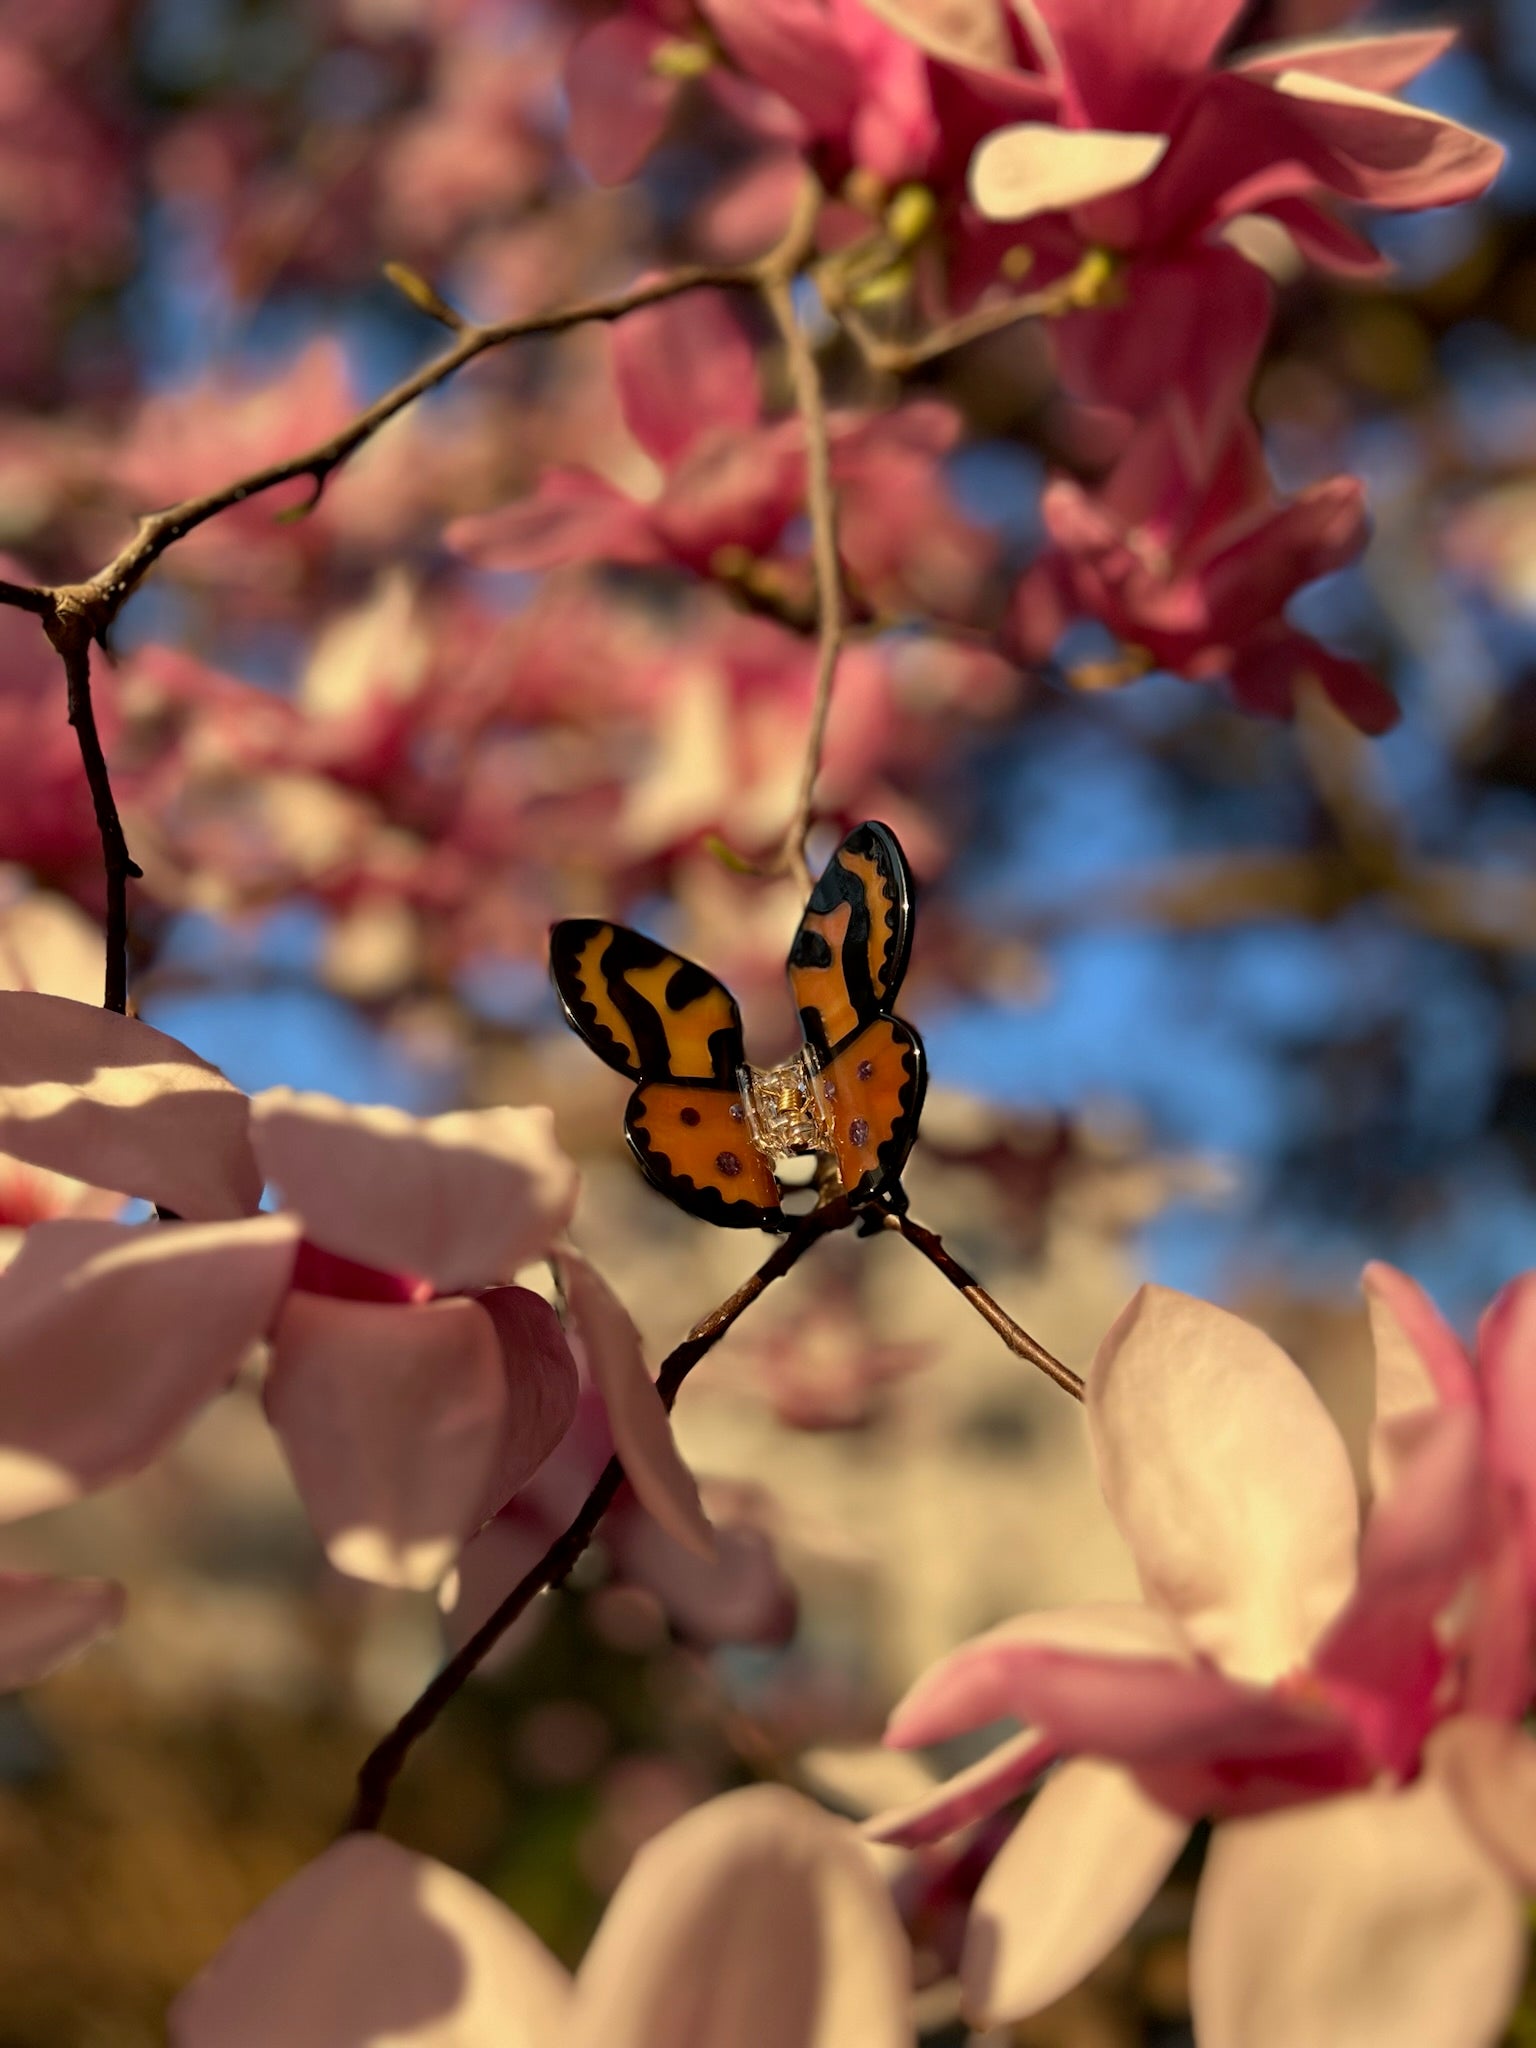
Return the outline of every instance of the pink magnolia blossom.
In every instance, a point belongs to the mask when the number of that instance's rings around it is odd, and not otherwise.
[[[760,558],[774,556],[803,508],[805,485],[804,431],[798,418],[765,421],[756,353],[723,295],[700,292],[627,315],[612,332],[613,364],[623,416],[635,440],[660,470],[656,493],[640,498],[584,467],[548,469],[533,497],[490,513],[457,519],[448,529],[449,544],[478,564],[497,569],[539,569],[580,561],[673,565],[707,576],[741,576]],[[835,415],[830,424],[834,481],[840,496],[842,550],[855,588],[866,600],[900,609],[904,596],[943,612],[963,611],[991,554],[986,537],[959,517],[938,467],[959,436],[959,419],[947,405],[923,399],[882,414]]]
[[[1281,229],[1307,259],[1350,277],[1380,274],[1378,253],[1332,210],[1337,203],[1404,212],[1474,199],[1496,176],[1504,151],[1487,138],[1394,96],[1449,46],[1453,32],[1431,30],[1304,40],[1244,51],[1223,69],[1215,62],[1241,11],[1240,0],[1124,0],[969,0],[947,11],[905,0],[872,0],[879,12],[955,73],[971,101],[1017,76],[1050,85],[1051,111],[1005,126],[992,119],[970,165],[970,198],[981,218],[1020,230],[1036,261],[1031,285],[1069,269],[1088,248],[1108,250],[1122,269],[1114,303],[1064,317],[1054,328],[1061,375],[1077,396],[1139,414],[1172,388],[1182,393],[1198,432],[1220,432],[1245,389],[1269,327],[1268,281],[1220,239],[1237,223],[1257,214]],[[1014,243],[980,236],[971,271],[989,250],[994,264]],[[989,64],[975,54],[989,46],[998,53]]]
[[[897,1709],[887,1738],[903,1746],[944,1740],[1012,1714],[1025,1730],[878,1831],[894,1840],[927,1841],[999,1808],[1062,1759],[992,1864],[973,1903],[961,1976],[972,2008],[996,2020],[1021,2017],[1063,1993],[1115,1944],[1163,1881],[1199,1815],[1219,1820],[1196,1905],[1191,1956],[1194,2017],[1202,2048],[1283,2048],[1302,2041],[1478,2048],[1507,2016],[1523,1972],[1526,1930],[1521,1894],[1536,1876],[1529,1848],[1497,1816],[1527,1812],[1534,1748],[1512,1725],[1530,1695],[1529,1588],[1501,1574],[1500,1507],[1466,1361],[1409,1283],[1375,1268],[1369,1277],[1376,1348],[1370,1503],[1363,1527],[1347,1450],[1301,1372],[1268,1339],[1233,1315],[1157,1288],[1142,1289],[1100,1346],[1086,1384],[1089,1431],[1107,1503],[1135,1557],[1147,1603],[1023,1616],[962,1648],[925,1676]],[[1506,1329],[1495,1340],[1507,1355],[1531,1348]],[[1530,1376],[1523,1356],[1505,1391]]]
[[[719,100],[762,137],[808,151],[831,187],[859,167],[887,186],[922,174],[941,139],[920,51],[857,0],[675,0],[632,0],[628,7],[583,33],[572,50],[567,71],[572,149],[600,181],[612,184],[633,176],[664,132],[688,81],[703,77]]]
[[[348,1837],[332,1847],[259,1908],[177,2001],[169,2018],[172,2048],[330,2048],[385,2039],[399,2048],[753,2048],[911,2048],[910,1967],[905,1939],[875,1866],[851,1829],[787,1788],[755,1786],[719,1797],[672,1824],[641,1850],[616,1892],[574,1981],[520,1919],[454,1870],[374,1835]]]
[[[0,1282],[0,1327],[8,1332],[0,1394],[0,1502],[12,1517],[52,1505],[149,1463],[233,1376],[254,1341],[271,1338],[265,1402],[311,1519],[337,1569],[391,1585],[434,1585],[469,1539],[559,1444],[575,1412],[577,1370],[552,1308],[511,1277],[550,1252],[573,1210],[578,1177],[556,1143],[548,1110],[497,1108],[423,1119],[276,1088],[249,1100],[204,1061],[150,1026],[55,997],[0,993],[0,1148],[36,1167],[104,1180],[185,1220],[160,1228],[71,1220],[38,1224]],[[577,1313],[635,1486],[683,1539],[707,1550],[711,1538],[642,1359],[585,1268]],[[256,1214],[264,1183],[281,1191],[283,1212]]]
[[[1226,678],[1240,704],[1270,716],[1289,716],[1301,681],[1314,677],[1347,717],[1366,732],[1380,733],[1396,721],[1398,707],[1368,667],[1332,652],[1285,622],[1284,605],[1304,585],[1353,561],[1369,536],[1363,488],[1353,477],[1335,477],[1285,501],[1273,488],[1257,432],[1245,418],[1231,422],[1220,458],[1204,481],[1180,435],[1177,411],[1165,405],[1138,427],[1108,479],[1095,490],[1059,477],[1045,491],[1042,510],[1051,545],[1023,576],[1013,595],[1006,638],[1028,662],[1047,658],[1064,628],[1076,617],[1098,620],[1147,663],[1197,681]]]

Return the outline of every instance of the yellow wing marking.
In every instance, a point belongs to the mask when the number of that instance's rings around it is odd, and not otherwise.
[[[580,950],[575,961],[575,976],[582,997],[596,1012],[598,1022],[610,1032],[633,1066],[638,1069],[640,1062],[638,1046],[622,1013],[612,999],[599,962],[614,937],[613,927],[605,925],[599,928]]]
[[[735,1026],[732,1001],[727,991],[716,983],[682,1007],[674,1010],[667,1004],[665,989],[683,962],[669,957],[648,968],[629,968],[624,977],[630,986],[649,1003],[664,1025],[669,1051],[670,1071],[675,1078],[710,1079],[713,1071],[709,1040],[718,1031]]]

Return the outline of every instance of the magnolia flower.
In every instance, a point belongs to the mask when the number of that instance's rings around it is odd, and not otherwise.
[[[431,1586],[441,1579],[470,1535],[513,1495],[561,1440],[575,1412],[578,1371],[552,1308],[511,1276],[552,1251],[574,1208],[578,1177],[556,1143],[548,1110],[497,1108],[424,1119],[276,1088],[250,1100],[180,1043],[144,1024],[59,998],[0,993],[0,1147],[31,1164],[109,1184],[183,1218],[168,1228],[70,1220],[36,1225],[0,1282],[0,1511],[14,1519],[148,1465],[232,1378],[255,1341],[271,1338],[265,1402],[311,1520],[337,1569],[389,1585]],[[635,1489],[679,1539],[707,1552],[711,1535],[627,1319],[597,1276],[569,1249],[566,1287]],[[276,1214],[257,1213],[264,1183],[277,1187],[287,1205]]]
[[[633,438],[660,469],[659,487],[650,497],[634,497],[585,467],[552,468],[532,497],[490,513],[457,519],[448,529],[448,542],[474,562],[495,569],[537,569],[590,560],[678,566],[707,577],[743,572],[776,550],[803,508],[805,485],[804,428],[798,418],[766,421],[755,349],[722,293],[701,291],[628,314],[612,331],[612,361],[623,416]],[[950,407],[936,401],[917,401],[888,413],[832,417],[832,474],[840,495],[840,545],[856,586],[867,598],[912,596],[945,612],[963,608],[989,558],[990,543],[956,513],[939,466],[958,438],[959,420]]]
[[[1290,715],[1301,679],[1314,675],[1344,714],[1365,732],[1380,733],[1396,721],[1397,704],[1369,668],[1328,650],[1286,623],[1283,608],[1298,589],[1356,559],[1369,537],[1363,486],[1353,477],[1336,477],[1282,501],[1270,478],[1257,431],[1246,418],[1233,421],[1216,465],[1204,476],[1180,436],[1176,409],[1163,405],[1138,426],[1109,477],[1094,491],[1066,477],[1051,482],[1041,505],[1051,545],[1023,576],[1011,600],[1008,639],[1027,661],[1045,659],[1072,618],[1092,617],[1158,667],[1198,681],[1225,675],[1241,704],[1271,715]]]
[[[1505,155],[1492,140],[1394,96],[1450,46],[1453,30],[1310,38],[1246,51],[1222,69],[1215,61],[1243,9],[1239,0],[1022,0],[869,0],[874,9],[955,74],[973,101],[1017,81],[1048,88],[1047,110],[1003,126],[994,111],[970,165],[970,198],[983,218],[1020,230],[1037,260],[1030,285],[1071,268],[1088,248],[1108,249],[1128,268],[1114,306],[1069,315],[1053,325],[1062,378],[1078,396],[1141,414],[1172,388],[1183,394],[1197,432],[1220,432],[1246,387],[1269,325],[1268,280],[1221,238],[1229,233],[1244,247],[1286,242],[1318,265],[1352,277],[1378,275],[1384,267],[1375,249],[1332,211],[1335,202],[1403,212],[1464,202],[1487,190]],[[1009,243],[991,244],[994,263]]]
[[[258,1909],[176,2002],[169,2017],[172,2048],[365,2048],[663,2048],[911,2048],[909,1959],[899,1923],[873,1864],[851,1830],[788,1789],[760,1785],[712,1800],[660,1833],[635,1857],[573,1981],[520,1919],[457,1872],[372,1834],[342,1839]]]
[[[1511,1725],[1530,1695],[1529,1588],[1503,1569],[1510,1561],[1478,1412],[1453,1370],[1455,1346],[1402,1277],[1375,1268],[1368,1274],[1376,1347],[1370,1506],[1363,1525],[1346,1447],[1302,1374],[1266,1337],[1232,1315],[1158,1288],[1142,1289],[1100,1346],[1086,1383],[1089,1429],[1107,1504],[1134,1552],[1146,1603],[1026,1615],[961,1648],[922,1679],[896,1711],[886,1739],[904,1747],[941,1741],[1013,1714],[1026,1730],[876,1831],[889,1840],[928,1841],[999,1808],[1062,1758],[981,1882],[970,1918],[961,1978],[972,2009],[994,2021],[1022,2017],[1062,1994],[1114,1945],[1156,1891],[1201,1815],[1218,1820],[1197,1903],[1191,1942],[1192,2001],[1201,2048],[1294,2048],[1298,2042],[1477,2048],[1495,2035],[1521,1983],[1527,1935],[1521,1888],[1536,1884],[1530,1801],[1536,1751]],[[1504,1402],[1536,1374],[1536,1345],[1502,1343]]]

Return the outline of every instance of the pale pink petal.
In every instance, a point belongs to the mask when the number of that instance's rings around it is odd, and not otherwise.
[[[499,1458],[492,1471],[484,1517],[499,1510],[530,1479],[563,1440],[575,1418],[580,1390],[579,1372],[553,1306],[526,1287],[501,1287],[479,1293],[474,1300],[490,1319],[501,1352],[507,1396],[506,1418]]]
[[[569,2038],[572,2000],[568,1975],[524,1924],[496,1899],[458,1873],[375,1834],[345,1836],[276,1892],[247,1920],[174,2003],[168,2022],[172,2048],[389,2048],[551,2048]]]
[[[879,1814],[866,1823],[863,1832],[871,1839],[912,1848],[937,1841],[999,1810],[1032,1784],[1055,1756],[1054,1746],[1029,1729],[1005,1741],[975,1763],[897,1809]]]
[[[662,551],[653,531],[648,509],[593,472],[573,468],[546,469],[534,495],[487,513],[466,515],[451,521],[443,534],[447,547],[478,566],[499,571],[534,571],[594,560],[642,566],[660,559]]]
[[[1507,156],[1503,146],[1453,120],[1305,69],[1281,73],[1273,85],[1308,131],[1336,155],[1341,171],[1334,188],[1371,205],[1416,209],[1462,203],[1488,190]]]
[[[0,1519],[14,1519],[67,1502],[144,1467],[171,1444],[205,1403],[229,1384],[251,1346],[268,1331],[287,1286],[299,1234],[293,1219],[267,1215],[236,1223],[131,1226],[65,1218],[30,1229],[14,1262],[0,1277]]]
[[[565,77],[570,113],[569,142],[572,153],[601,185],[625,184],[639,168],[665,130],[680,89],[680,81],[667,76],[652,63],[658,51],[670,38],[661,27],[631,15],[619,14],[582,33],[571,50]]]
[[[385,1585],[426,1588],[440,1580],[469,1536],[486,1517],[498,1462],[505,1454],[510,1408],[502,1353],[491,1318],[476,1302],[459,1297],[410,1306],[379,1305],[294,1293],[279,1319],[265,1395],[268,1416],[284,1447],[305,1507],[333,1566],[344,1573]]]
[[[946,62],[984,70],[1004,70],[1014,61],[999,0],[864,0],[870,11],[931,56]]]
[[[110,1581],[58,1579],[31,1573],[0,1572],[0,1694],[42,1681],[119,1623],[126,1603],[122,1587]]]
[[[901,1749],[945,1741],[1016,1713],[1013,1673],[1020,1656],[1042,1648],[1118,1659],[1191,1660],[1188,1642],[1170,1618],[1143,1606],[1103,1604],[1024,1615],[960,1646],[919,1678],[895,1708],[887,1726],[885,1742]]]
[[[1268,1337],[1236,1316],[1165,1288],[1144,1287],[1118,1319],[1089,1368],[1086,1401],[1091,1436],[1108,1505],[1131,1546],[1147,1596],[1176,1616],[1194,1641],[1235,1676],[1266,1681],[1296,1666],[1353,1589],[1358,1519],[1356,1492],[1345,1446],[1317,1396],[1297,1367]]]
[[[624,1307],[589,1262],[571,1247],[564,1247],[555,1259],[575,1332],[604,1401],[617,1454],[638,1500],[671,1537],[707,1560],[714,1556],[713,1533],[700,1501],[697,1485],[677,1450],[668,1413],[646,1368],[639,1334]]]
[[[746,429],[759,423],[761,403],[755,352],[746,332],[723,292],[700,291],[627,314],[611,331],[614,371],[625,420],[637,440],[665,469],[673,466],[703,432],[722,426]]]
[[[556,1142],[552,1112],[546,1108],[498,1107],[420,1119],[392,1107],[350,1105],[325,1096],[276,1087],[252,1100],[253,1140],[265,1175],[303,1218],[307,1237],[325,1249],[369,1265],[426,1279],[443,1293],[479,1287],[510,1278],[518,1267],[542,1256],[572,1216],[578,1185],[577,1171]]]
[[[1263,46],[1237,57],[1231,68],[1250,77],[1273,81],[1288,72],[1302,71],[1376,92],[1390,92],[1413,80],[1455,44],[1459,32],[1453,28],[1434,28],[1393,33],[1310,38]]]
[[[625,1523],[618,1557],[625,1578],[652,1590],[660,1598],[677,1633],[701,1643],[783,1643],[793,1632],[796,1615],[795,1590],[785,1574],[772,1540],[765,1530],[744,1522],[727,1520],[712,1503],[713,1555],[707,1559],[673,1539],[647,1514],[637,1514]]]
[[[987,219],[1014,222],[1078,206],[1140,184],[1156,167],[1168,150],[1166,135],[1066,129],[1027,122],[997,131],[986,138],[972,159],[969,177],[971,198]]]
[[[1472,1840],[1442,1785],[1428,1777],[1406,1790],[1365,1792],[1220,1826],[1213,1839],[1198,1894],[1191,1940],[1192,1999],[1196,2032],[1204,2048],[1485,2048],[1499,2037],[1522,1978],[1527,1930],[1519,1893]]]
[[[1187,1840],[1190,1824],[1147,1797],[1130,1774],[1114,1765],[1081,1760],[1065,1764],[1050,1777],[986,1874],[971,1906],[961,1970],[962,1997],[973,2025],[986,2028],[1025,2019],[1063,1995],[1092,1970],[1128,1931],[1157,1892]]]
[[[851,1828],[782,1786],[759,1785],[712,1800],[675,1823],[640,1851],[613,1900],[577,1976],[577,2017],[568,2048],[786,2048],[911,2048],[910,1960],[901,1928],[871,1857]]]
[[[218,1071],[177,1041],[139,1021],[62,997],[0,991],[0,1151],[87,1183],[142,1198],[196,1221],[220,1221],[255,1212],[262,1186],[249,1141],[247,1100]]]
[[[1536,1741],[1520,1727],[1503,1721],[1461,1714],[1442,1725],[1431,1738],[1426,1752],[1432,1769],[1447,1786],[1463,1818],[1488,1853],[1525,1891],[1536,1892]]]

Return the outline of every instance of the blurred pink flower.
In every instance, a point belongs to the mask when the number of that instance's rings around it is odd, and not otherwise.
[[[1527,1812],[1533,1748],[1512,1726],[1530,1693],[1529,1588],[1500,1573],[1499,1509],[1466,1362],[1408,1283],[1378,1268],[1368,1273],[1376,1351],[1370,1506],[1361,1535],[1356,1488],[1344,1444],[1302,1374],[1266,1337],[1234,1316],[1162,1289],[1143,1288],[1104,1340],[1087,1377],[1088,1425],[1106,1500],[1135,1557],[1147,1604],[1028,1615],[964,1646],[923,1678],[896,1711],[887,1738],[903,1746],[941,1741],[1014,1714],[1026,1730],[877,1831],[889,1839],[927,1841],[999,1808],[1061,1758],[976,1893],[962,1971],[970,2006],[995,2021],[1021,2017],[1062,1994],[1114,1946],[1162,1882],[1200,1815],[1219,1819],[1195,1913],[1191,1958],[1195,2022],[1205,2048],[1292,2048],[1296,2042],[1360,2040],[1362,2019],[1405,2048],[1476,2048],[1498,2031],[1521,1982],[1527,1933],[1520,1890],[1536,1881],[1531,1846],[1485,1824],[1503,1800]]]
[[[1011,603],[1006,640],[1027,661],[1044,661],[1073,619],[1095,619],[1149,664],[1198,681],[1226,677],[1240,704],[1268,715],[1289,716],[1299,682],[1314,676],[1343,713],[1365,732],[1380,733],[1396,721],[1397,707],[1388,690],[1365,665],[1333,653],[1285,623],[1284,606],[1305,585],[1354,561],[1369,538],[1363,486],[1354,477],[1336,477],[1284,501],[1273,488],[1257,431],[1245,418],[1231,422],[1217,465],[1204,480],[1179,432],[1178,413],[1164,405],[1139,426],[1108,478],[1095,490],[1063,477],[1048,485],[1041,508],[1051,545],[1020,580]]]
[[[448,527],[448,544],[482,567],[528,570],[595,559],[630,564],[672,563],[704,576],[734,577],[776,551],[802,510],[805,485],[804,431],[798,418],[766,421],[754,345],[720,293],[698,292],[626,315],[612,333],[614,372],[625,422],[661,474],[655,494],[636,498],[585,467],[547,469],[534,496],[494,512],[457,519]],[[959,516],[943,483],[940,464],[959,436],[959,418],[943,403],[922,399],[887,413],[834,415],[831,422],[833,478],[839,495],[842,550],[855,590],[867,600],[899,604],[906,592],[921,606],[952,614],[965,607],[992,553],[987,537]]]
[[[577,1369],[550,1305],[510,1281],[515,1270],[549,1254],[575,1207],[577,1172],[557,1146],[548,1110],[504,1107],[425,1118],[275,1088],[249,1100],[178,1042],[140,1022],[56,997],[0,993],[0,1148],[32,1165],[116,1186],[186,1220],[161,1228],[75,1220],[39,1223],[0,1280],[0,1329],[7,1333],[0,1387],[0,1512],[13,1517],[64,1501],[150,1463],[232,1377],[257,1338],[272,1341],[264,1399],[310,1517],[336,1568],[388,1585],[430,1586],[443,1576],[470,1535],[526,1481],[565,1435],[576,1409]],[[634,1484],[682,1538],[708,1551],[711,1536],[643,1362],[593,1273],[574,1279],[578,1320]],[[289,1208],[273,1216],[255,1213],[265,1182],[279,1188]]]
[[[121,1587],[104,1580],[61,1580],[36,1574],[0,1571],[0,1694],[38,1683],[118,1624],[125,1601]]]
[[[172,2048],[241,2048],[386,2040],[404,2048],[677,2048],[912,2048],[909,1958],[898,1920],[872,1861],[850,1828],[786,1788],[761,1785],[725,1794],[675,1821],[640,1851],[618,1889],[573,1981],[521,1920],[459,1873],[375,1835],[348,1837],[328,1850],[257,1910],[175,2003],[169,2020]]]
[[[1108,250],[1123,268],[1112,303],[1062,317],[1053,327],[1061,376],[1075,395],[1139,415],[1173,388],[1183,393],[1203,448],[1210,446],[1245,391],[1269,325],[1268,281],[1218,239],[1238,220],[1258,214],[1280,228],[1306,259],[1353,277],[1381,273],[1378,252],[1331,210],[1336,202],[1400,212],[1449,205],[1479,196],[1495,177],[1505,152],[1488,138],[1394,96],[1450,45],[1452,30],[1318,38],[1243,51],[1224,69],[1215,62],[1241,11],[1241,0],[1011,0],[969,0],[950,10],[899,0],[870,0],[879,13],[957,74],[961,95],[973,102],[1018,77],[1049,84],[1048,106],[1024,122],[990,119],[970,166],[970,197],[981,218],[1020,230],[1036,259],[1031,286],[1070,269],[1087,249]],[[1015,242],[979,235],[968,269],[978,274],[981,253],[996,263]]]
[[[572,151],[602,183],[618,184],[633,176],[664,132],[686,83],[702,77],[722,103],[765,139],[790,143],[808,153],[831,188],[857,167],[889,186],[923,173],[940,139],[920,51],[857,0],[648,0],[629,0],[631,5],[578,37],[567,66]]]

